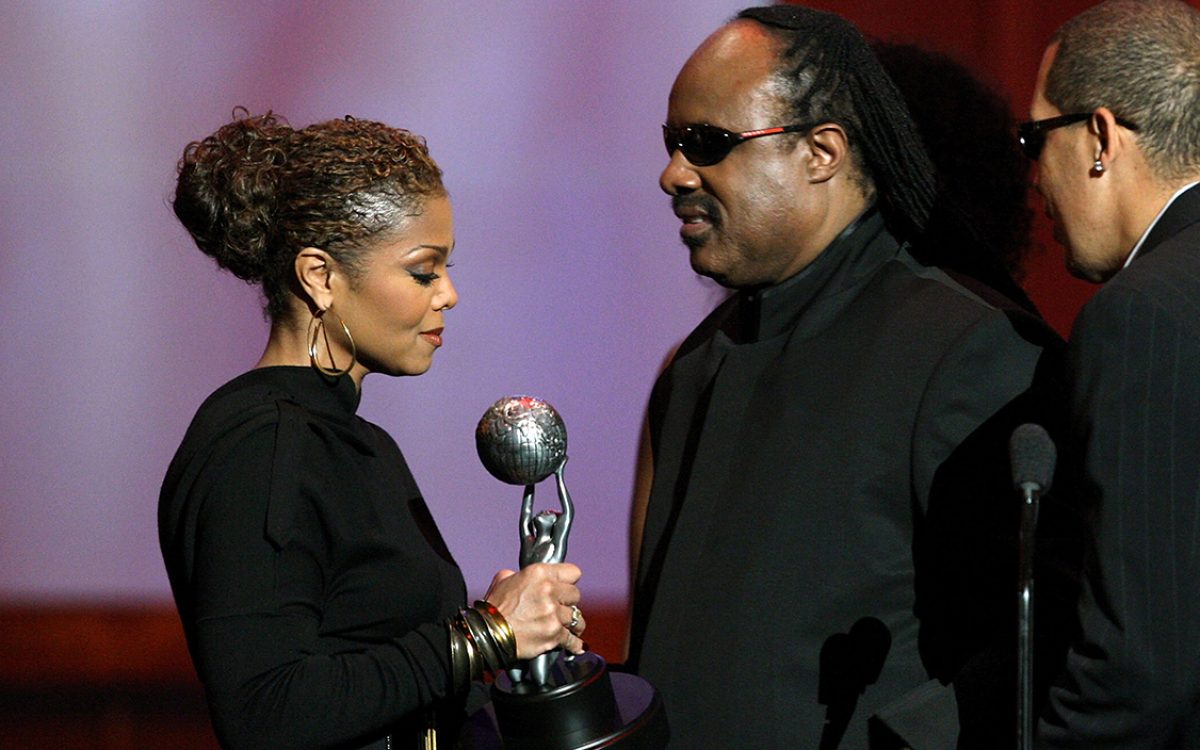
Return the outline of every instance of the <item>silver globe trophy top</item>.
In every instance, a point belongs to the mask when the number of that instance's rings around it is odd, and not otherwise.
[[[555,473],[565,461],[567,448],[567,437],[565,425],[559,414],[550,404],[534,396],[518,395],[501,398],[488,408],[480,420],[476,429],[476,447],[483,465],[494,477],[506,483],[516,485],[533,485]]]

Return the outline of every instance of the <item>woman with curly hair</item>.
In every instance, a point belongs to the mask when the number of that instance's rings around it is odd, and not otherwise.
[[[159,539],[193,661],[206,691],[216,735],[227,748],[409,748],[423,736],[453,747],[473,681],[555,647],[582,652],[577,568],[569,563],[532,565],[516,573],[499,571],[484,599],[467,608],[464,583],[395,442],[380,428],[355,415],[365,374],[420,375],[429,368],[457,293],[447,274],[454,238],[451,206],[438,169],[420,136],[378,123],[347,118],[294,129],[272,115],[252,116],[239,110],[237,119],[184,150],[173,208],[201,250],[239,278],[261,286],[271,324],[265,351],[255,367],[216,390],[200,407],[166,475],[159,503]]]

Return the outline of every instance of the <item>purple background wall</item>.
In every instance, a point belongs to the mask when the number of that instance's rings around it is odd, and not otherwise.
[[[166,601],[170,598],[157,547],[154,510],[161,476],[196,406],[212,389],[254,364],[266,339],[256,292],[218,269],[195,249],[169,209],[175,163],[185,145],[227,121],[234,105],[279,112],[295,125],[352,114],[409,128],[425,135],[446,176],[458,218],[455,278],[462,302],[449,316],[446,343],[430,373],[417,379],[367,378],[361,412],[396,436],[475,594],[481,593],[496,568],[516,564],[518,491],[488,477],[475,458],[472,431],[481,412],[500,395],[525,391],[549,399],[564,415],[571,435],[568,481],[579,510],[571,557],[585,568],[586,595],[596,600],[624,597],[629,502],[642,409],[660,361],[722,293],[693,276],[657,176],[665,160],[658,131],[673,75],[696,44],[742,4],[712,0],[657,2],[239,2],[8,3],[0,29],[0,289],[0,599],[11,601]]]

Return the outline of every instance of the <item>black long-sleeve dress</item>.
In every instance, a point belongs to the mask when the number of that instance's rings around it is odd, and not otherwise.
[[[433,716],[445,737],[462,717],[463,697],[452,695],[445,620],[465,602],[465,584],[433,521],[396,443],[380,428],[355,415],[359,395],[348,376],[331,381],[305,366],[254,369],[219,388],[200,407],[166,475],[159,502],[160,543],[195,667],[205,687],[216,734],[227,748],[348,748],[388,746],[386,736],[405,739],[390,746],[407,747]]]

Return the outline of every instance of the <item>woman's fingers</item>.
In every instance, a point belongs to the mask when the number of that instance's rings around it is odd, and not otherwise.
[[[560,614],[563,614],[562,624],[564,628],[574,635],[580,636],[586,627],[586,623],[581,608],[575,604],[560,608]]]
[[[563,645],[563,648],[572,654],[579,655],[586,653],[587,649],[586,644],[580,637],[574,635],[570,635]]]
[[[553,573],[558,580],[571,584],[578,582],[582,576],[582,572],[580,568],[573,564],[565,562],[547,566],[553,568]]]
[[[526,659],[560,646],[574,653],[583,653],[583,644],[579,637],[586,625],[579,609],[580,591],[574,584],[582,576],[579,567],[567,563],[553,564],[538,563],[524,568],[519,572],[503,571],[497,573],[485,598],[501,611],[516,635],[518,656]]]
[[[493,594],[501,582],[515,575],[515,571],[507,569],[502,569],[495,574],[484,597],[485,599],[494,603]]]

